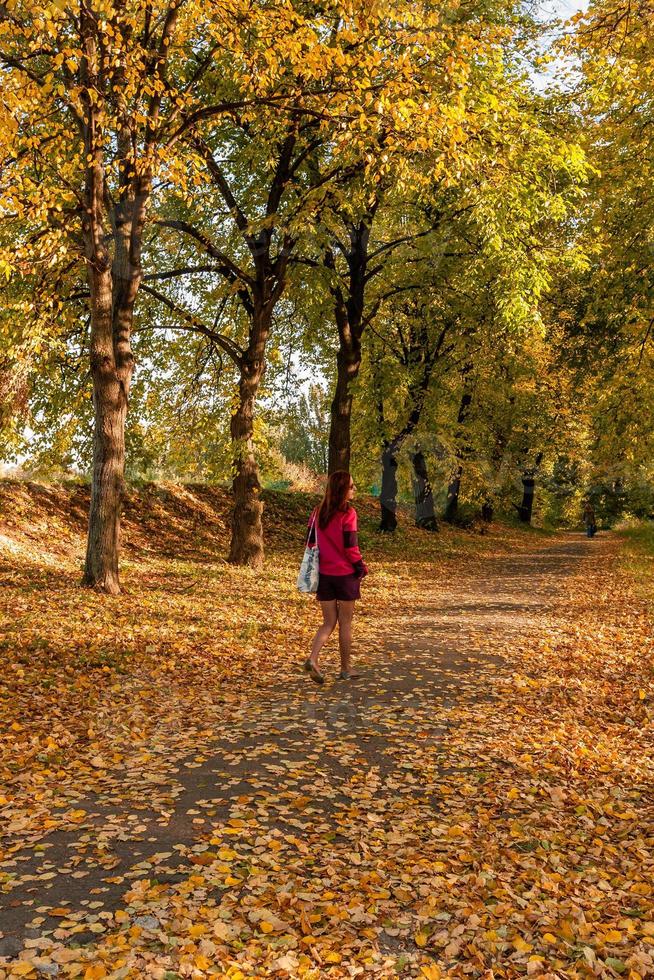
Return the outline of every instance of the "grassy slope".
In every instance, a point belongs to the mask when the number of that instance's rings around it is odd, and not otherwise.
[[[122,524],[123,563],[126,569],[149,555],[163,559],[180,558],[202,563],[218,561],[228,548],[229,495],[222,487],[203,485],[146,484],[128,488]],[[0,479],[0,552],[28,555],[31,550],[46,564],[56,564],[63,571],[75,561],[82,566],[89,494],[88,487],[76,483],[48,484]],[[416,557],[432,557],[450,553],[453,549],[467,552],[481,546],[479,528],[464,533],[444,525],[436,536],[412,528],[410,509],[401,508],[400,526],[394,536],[375,536],[374,531],[378,522],[377,502],[368,496],[356,502],[365,543],[381,556],[405,553],[408,544]],[[304,493],[265,491],[265,531],[269,556],[290,550],[301,553],[301,540],[310,509],[319,498]],[[514,540],[523,539],[525,534],[544,534],[540,529],[525,528],[512,521],[494,525],[489,540],[498,541],[498,530]]]

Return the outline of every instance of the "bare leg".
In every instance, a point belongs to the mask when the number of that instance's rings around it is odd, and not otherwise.
[[[352,623],[355,605],[355,601],[339,601],[338,606],[339,640],[339,645],[341,664],[341,672],[350,672],[350,659],[352,636]]]
[[[318,657],[322,648],[329,638],[335,627],[338,620],[337,604],[336,599],[331,601],[320,602],[323,618],[323,623],[316,633],[311,648],[310,660],[314,667],[318,670]]]

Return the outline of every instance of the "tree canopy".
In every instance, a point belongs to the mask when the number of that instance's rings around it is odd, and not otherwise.
[[[0,5],[1,232],[0,407],[1,456],[36,472],[88,474],[93,486],[85,576],[88,584],[118,592],[119,521],[124,477],[233,482],[231,561],[256,566],[264,559],[261,483],[310,485],[329,469],[348,468],[381,494],[381,527],[394,527],[398,498],[414,496],[423,527],[503,508],[529,521],[534,506],[554,521],[574,521],[588,496],[611,518],[624,511],[648,513],[652,506],[652,209],[648,190],[652,160],[651,6],[595,2],[566,25],[553,25],[510,0],[474,5],[429,2],[271,3],[85,0],[27,3],[9,0]]]

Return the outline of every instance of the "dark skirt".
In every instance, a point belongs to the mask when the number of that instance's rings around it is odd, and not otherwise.
[[[331,601],[335,600],[346,601],[352,601],[360,599],[360,578],[354,574],[344,575],[328,575],[321,573],[319,575],[319,583],[316,596],[319,601]]]

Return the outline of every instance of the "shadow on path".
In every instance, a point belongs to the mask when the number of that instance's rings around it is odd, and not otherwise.
[[[300,834],[320,823],[323,834],[337,842],[343,831],[342,813],[352,806],[352,788],[366,783],[369,799],[387,799],[387,820],[392,823],[393,801],[402,793],[428,818],[438,810],[438,774],[458,766],[441,748],[452,706],[471,696],[480,672],[504,673],[511,668],[502,655],[508,641],[520,637],[526,627],[537,630],[540,620],[563,595],[567,579],[596,545],[572,535],[539,545],[527,554],[488,558],[458,582],[426,582],[422,604],[398,611],[383,648],[370,650],[356,660],[363,676],[349,683],[329,680],[323,689],[316,689],[299,667],[295,683],[274,686],[242,703],[240,715],[231,721],[229,732],[215,739],[210,752],[180,761],[173,783],[157,792],[158,808],[148,806],[148,786],[143,786],[143,804],[126,806],[114,789],[76,802],[77,820],[74,830],[54,832],[33,845],[20,847],[18,836],[5,841],[5,857],[0,862],[5,891],[0,897],[0,956],[10,957],[48,931],[57,939],[81,944],[103,930],[102,914],[124,907],[123,893],[140,879],[175,882],[194,872],[213,835],[231,821],[244,821],[254,834]],[[416,758],[406,759],[406,742],[396,738],[406,713],[415,727]]]

